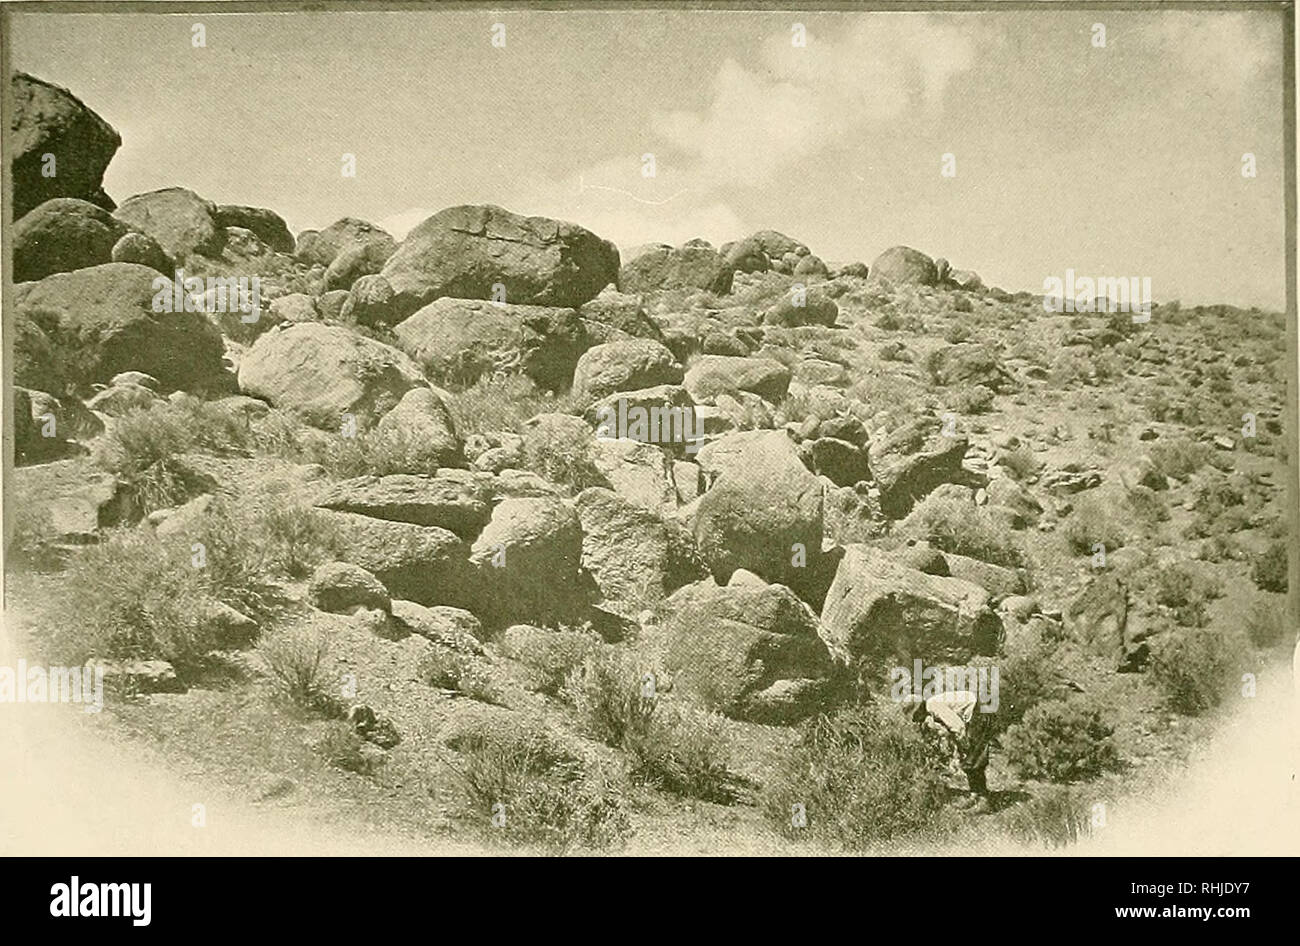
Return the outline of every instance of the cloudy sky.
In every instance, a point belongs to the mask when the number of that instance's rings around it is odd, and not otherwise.
[[[297,231],[356,215],[401,234],[446,205],[485,202],[577,222],[622,245],[703,237],[718,244],[768,226],[789,233],[831,262],[868,261],[888,246],[907,243],[1010,289],[1040,290],[1048,275],[1149,276],[1155,298],[1282,307],[1285,299],[1281,12],[1130,13],[1048,10],[983,13],[887,14],[680,12],[479,12],[174,15],[14,14],[10,48],[14,66],[71,89],[120,131],[124,142],[105,177],[114,198],[180,184],[214,201],[271,206]],[[1257,178],[1240,174],[1245,152],[1256,155]],[[356,178],[341,176],[344,153],[356,155]],[[196,22],[205,25],[206,49],[190,45]],[[956,177],[941,176],[943,154],[956,157]],[[1106,48],[1092,45],[1096,21],[1106,28]],[[497,22],[505,24],[505,48],[490,43]],[[792,45],[794,22],[806,28],[806,46]]]

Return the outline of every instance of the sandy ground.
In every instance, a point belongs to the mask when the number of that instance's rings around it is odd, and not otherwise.
[[[476,854],[483,849],[436,840],[365,833],[315,812],[232,798],[147,766],[132,755],[127,737],[107,739],[78,717],[81,707],[0,703],[0,853],[7,855],[381,855]],[[1300,855],[1300,696],[1293,667],[1278,665],[1261,676],[1255,699],[1242,699],[1182,775],[1162,791],[1114,805],[1092,837],[1069,851],[1078,855],[1194,854],[1215,855]],[[206,825],[193,825],[194,804],[203,804]],[[710,853],[725,853],[729,845],[719,837]],[[0,662],[13,666],[4,645],[0,645]],[[684,843],[683,852],[698,851],[699,845]]]

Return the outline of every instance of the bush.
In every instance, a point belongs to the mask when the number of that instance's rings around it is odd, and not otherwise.
[[[323,693],[321,671],[329,650],[329,641],[325,631],[314,624],[279,631],[262,637],[257,647],[257,653],[266,667],[277,692],[294,703],[304,707],[318,705]]]
[[[763,799],[763,808],[770,822],[787,837],[811,836],[850,849],[860,849],[871,843],[937,827],[947,793],[940,774],[945,762],[909,719],[892,706],[869,704],[841,709],[832,715],[823,715],[805,723],[794,750],[786,756]],[[792,814],[800,810],[806,817],[806,827],[795,826]]]
[[[480,378],[476,383],[462,391],[450,394],[447,405],[453,416],[457,431],[463,436],[492,431],[521,431],[526,420],[540,413],[561,410],[555,397],[539,391],[531,379],[523,375],[500,375]]]
[[[1156,601],[1174,612],[1176,623],[1188,626],[1203,626],[1207,621],[1206,605],[1209,601],[1222,595],[1222,589],[1218,582],[1206,577],[1186,565],[1176,564],[1156,569],[1150,577],[1152,592]]]
[[[1025,480],[1039,472],[1040,465],[1031,448],[1023,444],[1014,448],[1004,450],[999,454],[997,462],[1009,472],[1013,478],[1019,481]]]
[[[599,649],[601,642],[599,636],[588,630],[550,630],[523,626],[507,629],[503,649],[506,655],[522,663],[529,671],[533,688],[547,695],[554,696],[558,694],[570,672],[577,668],[589,654]]]
[[[1079,788],[1069,785],[1052,785],[1033,795],[1030,799],[1007,810],[1000,819],[1009,834],[1023,842],[1035,842],[1050,848],[1062,848],[1075,843],[1081,838],[1091,834],[1091,812],[1092,798],[1083,794]]]
[[[91,657],[114,659],[163,659],[173,664],[179,676],[200,664],[203,656],[219,644],[219,627],[212,619],[209,610],[212,600],[203,570],[192,567],[188,546],[180,541],[165,543],[142,531],[126,529],[108,533],[100,542],[72,558],[46,613],[50,654],[66,665],[80,665]]]
[[[363,775],[372,775],[385,760],[385,756],[372,750],[366,751],[366,741],[356,731],[352,723],[334,720],[327,723],[324,733],[316,749],[325,759],[332,766]]]
[[[1207,445],[1188,440],[1184,438],[1153,443],[1149,450],[1149,455],[1159,474],[1179,480],[1186,480],[1190,475],[1203,467],[1209,458],[1211,450]]]
[[[118,418],[96,442],[93,457],[97,465],[114,474],[129,488],[144,512],[179,504],[202,490],[202,480],[180,459],[184,453],[200,451],[221,454],[245,454],[253,439],[244,416],[231,409],[187,396],[174,401],[160,402],[149,407],[130,411]]]
[[[735,779],[729,769],[729,748],[720,717],[664,706],[658,692],[655,673],[645,668],[632,653],[607,648],[587,657],[580,668],[570,674],[562,693],[574,706],[584,729],[594,737],[631,755],[631,775],[638,780],[680,795],[725,803],[736,799]]]
[[[462,654],[445,647],[434,645],[420,661],[420,677],[430,686],[452,690],[477,701],[488,703],[499,703],[501,698],[487,666],[481,659]]]
[[[1089,495],[1081,498],[1070,515],[1063,524],[1062,533],[1071,551],[1077,554],[1090,554],[1098,543],[1103,544],[1108,552],[1123,546],[1127,539],[1127,531],[1111,500],[1103,496]]]
[[[525,467],[553,483],[566,487],[574,494],[592,486],[607,486],[608,482],[594,464],[594,453],[591,439],[568,439],[554,436],[553,432],[537,430],[525,433],[523,450]]]
[[[341,550],[341,537],[333,524],[312,507],[301,503],[272,504],[259,518],[260,527],[265,543],[264,548],[267,562],[275,571],[293,578],[305,577],[319,565],[338,558]]]
[[[1286,542],[1277,541],[1270,544],[1267,550],[1254,559],[1251,569],[1251,578],[1261,590],[1278,593],[1286,593],[1288,589],[1288,555]]]
[[[1003,737],[1002,743],[1008,763],[1019,777],[1064,782],[1094,778],[1104,771],[1118,768],[1119,758],[1112,740],[1113,728],[1104,722],[1099,710],[1078,700],[1051,700],[1032,707],[1020,722],[1010,727]]]
[[[1012,530],[983,507],[977,507],[971,502],[949,496],[931,494],[915,506],[901,526],[905,533],[928,540],[931,545],[943,551],[975,558],[993,564],[1014,567],[1024,564],[1024,554]]]
[[[486,820],[496,818],[494,836],[517,843],[536,844],[558,852],[577,846],[600,848],[614,845],[630,834],[631,828],[618,785],[600,772],[589,772],[541,730],[528,726],[516,728],[484,730],[460,746],[462,764],[450,764],[460,780],[468,804]]]
[[[1199,627],[1171,631],[1154,639],[1151,646],[1150,675],[1162,690],[1171,708],[1182,714],[1197,715],[1220,704],[1235,674],[1237,662],[1237,648],[1220,630],[1207,627]]]
[[[1248,638],[1254,647],[1261,649],[1268,649],[1280,644],[1286,637],[1286,628],[1285,615],[1286,603],[1285,599],[1273,599],[1259,598],[1252,602],[1245,620],[1245,627]]]

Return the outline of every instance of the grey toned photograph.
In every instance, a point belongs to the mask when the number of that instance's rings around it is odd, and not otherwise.
[[[3,3],[4,634],[0,641],[0,854],[23,856],[1292,856],[1300,854],[1296,409],[1294,14],[1291,4],[608,5],[96,3]],[[109,899],[69,876],[38,907],[53,916],[105,916]],[[147,894],[112,906],[149,925]]]

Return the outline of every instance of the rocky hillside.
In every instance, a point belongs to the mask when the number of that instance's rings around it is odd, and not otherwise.
[[[1277,313],[1162,303],[1140,324],[1124,313],[1049,314],[1040,295],[986,287],[977,274],[903,245],[834,271],[801,241],[769,229],[723,244],[647,245],[626,253],[579,225],[487,206],[448,207],[401,239],[353,217],[295,236],[273,209],[216,204],[180,186],[111,201],[100,184],[121,137],[68,91],[16,75],[14,277],[15,470],[8,581],[35,648],[48,661],[106,665],[115,720],[154,735],[213,778],[313,800],[346,797],[409,828],[556,848],[608,846],[727,822],[736,837],[859,848],[898,837],[987,830],[1061,843],[1087,828],[1098,798],[1118,799],[1144,768],[1175,764],[1199,724],[1284,642],[1284,318]],[[892,671],[923,666],[1000,671],[986,819],[948,804],[964,787],[896,703]]]

